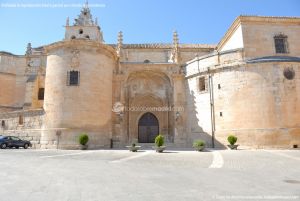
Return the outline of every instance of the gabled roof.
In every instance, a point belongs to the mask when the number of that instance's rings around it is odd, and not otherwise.
[[[300,17],[293,17],[275,16],[271,16],[245,15],[240,15],[235,19],[223,37],[220,41],[217,46],[217,49],[220,50],[224,45],[230,37],[236,30],[241,24],[249,22],[256,22],[275,23],[291,23],[298,24],[299,26],[300,21]]]

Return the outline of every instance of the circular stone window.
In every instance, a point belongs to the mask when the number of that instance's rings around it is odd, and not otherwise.
[[[293,68],[291,67],[287,67],[289,68],[285,68],[283,72],[284,77],[289,80],[290,80],[294,79],[295,75],[295,72]]]

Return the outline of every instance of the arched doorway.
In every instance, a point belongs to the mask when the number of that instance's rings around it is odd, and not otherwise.
[[[149,113],[145,113],[139,120],[138,127],[138,141],[141,143],[154,143],[155,138],[159,133],[159,125],[158,120],[154,114],[147,112]]]

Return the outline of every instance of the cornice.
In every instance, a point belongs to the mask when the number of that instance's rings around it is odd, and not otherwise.
[[[165,43],[146,43],[144,44],[122,44],[122,49],[171,49],[173,48],[173,44]],[[214,49],[216,46],[217,45],[201,44],[179,44],[179,48],[186,49]],[[108,45],[115,48],[118,46],[115,44],[110,44]]]
[[[47,54],[53,50],[60,48],[67,47],[73,47],[80,50],[81,49],[87,47],[93,47],[98,49],[103,50],[109,55],[115,59],[117,59],[117,55],[115,49],[112,47],[108,45],[101,43],[97,41],[88,40],[84,39],[75,39],[73,40],[66,40],[53,43],[46,46],[44,46],[44,50],[45,50]]]

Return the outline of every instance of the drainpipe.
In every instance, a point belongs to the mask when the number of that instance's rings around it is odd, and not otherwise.
[[[212,148],[215,148],[215,119],[214,102],[214,92],[213,88],[214,90],[213,79],[213,75],[212,75],[209,67],[208,66],[209,81],[208,79],[209,88],[210,100],[211,122],[212,141]]]
[[[130,98],[129,95],[130,97],[129,86],[126,87],[127,91],[127,144],[129,141],[130,135],[129,131],[130,132],[129,124],[130,124],[129,120],[130,116],[129,111],[130,113],[129,105],[130,107],[129,102]]]

